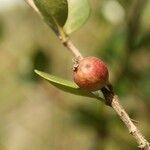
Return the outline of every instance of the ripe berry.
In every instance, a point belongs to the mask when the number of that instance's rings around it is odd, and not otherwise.
[[[108,83],[108,71],[107,67],[103,61],[95,57],[86,57],[79,61],[77,66],[75,67],[73,75],[74,79],[74,82],[81,88],[85,90],[92,91],[100,90],[102,88]]]

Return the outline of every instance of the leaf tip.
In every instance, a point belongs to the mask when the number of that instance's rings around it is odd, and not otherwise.
[[[34,69],[34,72],[37,74],[39,74],[39,71],[36,69]]]
[[[36,69],[34,71],[37,75],[41,76],[41,74],[42,72]]]
[[[41,77],[47,80],[49,80],[48,74],[44,72],[40,71],[36,69],[35,68],[34,72]]]

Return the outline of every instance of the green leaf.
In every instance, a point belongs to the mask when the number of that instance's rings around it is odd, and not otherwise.
[[[67,0],[34,0],[34,2],[39,11],[46,21],[51,28],[58,34],[60,34],[60,27],[61,29],[64,25],[67,19],[68,15],[68,5]]]
[[[46,73],[36,70],[35,71],[36,75],[37,74],[49,82],[54,86],[63,91],[73,94],[83,96],[94,98],[98,99],[99,100],[103,101],[104,100],[97,95],[93,93],[85,91],[81,89],[73,82],[66,80],[60,78]]]
[[[90,8],[89,1],[87,0],[68,0],[68,18],[64,27],[65,28],[63,28],[66,34],[69,34],[75,31],[84,24],[87,19],[88,19],[90,12]]]

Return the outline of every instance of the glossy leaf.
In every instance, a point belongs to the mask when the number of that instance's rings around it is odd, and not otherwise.
[[[46,73],[36,70],[35,71],[36,75],[37,74],[49,82],[54,86],[63,91],[73,94],[83,96],[94,98],[98,99],[99,100],[103,101],[104,100],[97,95],[93,93],[85,91],[81,89],[73,82],[66,80],[60,78]]]
[[[63,27],[67,19],[68,13],[68,5],[67,0],[34,0],[34,2],[39,11],[42,15],[48,24],[55,32],[59,34],[59,29]]]
[[[88,0],[68,0],[68,18],[66,23],[64,27],[64,30],[66,34],[69,34],[75,31],[84,24],[87,19],[88,19],[90,12],[90,6]]]

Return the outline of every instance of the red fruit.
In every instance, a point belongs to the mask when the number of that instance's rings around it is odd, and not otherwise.
[[[103,61],[95,57],[86,57],[79,61],[77,67],[75,67],[73,77],[74,75],[74,82],[81,88],[90,91],[94,91],[99,90],[105,86],[108,82],[108,71],[107,67]]]

